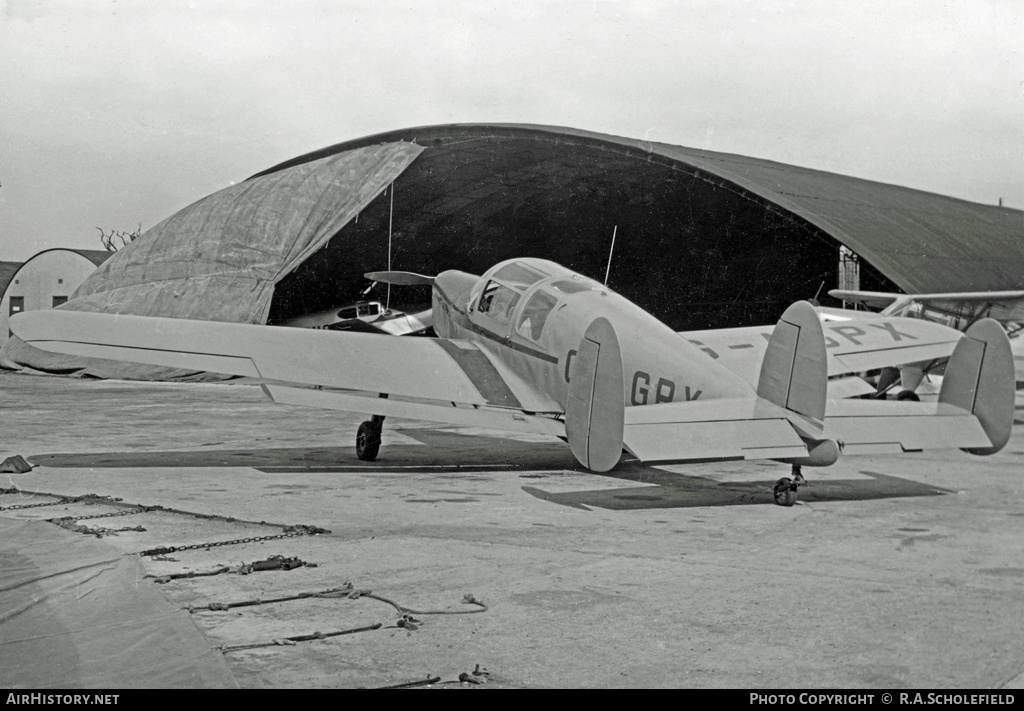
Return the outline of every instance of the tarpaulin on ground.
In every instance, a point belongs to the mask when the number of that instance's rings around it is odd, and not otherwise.
[[[391,142],[347,151],[234,185],[195,202],[151,229],[112,256],[79,287],[62,309],[245,323],[265,323],[276,283],[329,241],[416,158],[423,148],[408,142]],[[25,366],[46,372],[77,370],[77,374],[148,379],[165,379],[185,374],[166,369],[55,356],[11,338],[0,353],[6,367]]]
[[[144,575],[139,557],[123,554],[103,541],[73,533],[46,522],[0,518],[0,688],[14,689],[163,688],[237,688],[221,652],[214,649],[192,621],[188,612],[171,604]]]

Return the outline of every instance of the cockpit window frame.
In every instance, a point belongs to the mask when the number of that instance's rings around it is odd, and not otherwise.
[[[588,278],[560,278],[550,282],[548,285],[553,289],[565,295],[571,295],[591,291],[601,291],[604,287],[598,282]]]
[[[512,322],[512,315],[516,308],[522,295],[520,291],[504,283],[491,279],[484,287],[476,303],[476,312],[485,315],[492,321],[504,327]]]
[[[554,275],[531,264],[521,261],[512,261],[497,268],[490,277],[518,291],[525,291],[538,282],[548,279]]]
[[[560,299],[553,294],[543,289],[538,289],[531,294],[524,305],[516,325],[516,333],[522,337],[538,343],[543,334],[547,320],[559,304]]]

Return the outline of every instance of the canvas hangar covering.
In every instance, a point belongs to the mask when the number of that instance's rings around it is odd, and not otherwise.
[[[70,310],[185,318],[242,323],[265,323],[276,283],[322,247],[415,160],[423,148],[407,142],[394,142],[353,149],[235,185],[202,199],[169,217],[123,248],[92,274],[62,308]],[[185,376],[187,372],[60,356],[32,348],[14,338],[4,349],[5,360],[34,369],[108,377],[163,379]]]

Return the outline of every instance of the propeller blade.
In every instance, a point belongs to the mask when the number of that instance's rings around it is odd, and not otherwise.
[[[380,271],[378,272],[371,272],[364,274],[365,278],[375,281],[395,285],[433,285],[436,277],[423,275],[410,272],[398,271]]]

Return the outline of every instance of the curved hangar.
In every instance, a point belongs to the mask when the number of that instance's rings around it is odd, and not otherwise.
[[[602,280],[616,233],[608,285],[678,330],[773,322],[789,303],[836,287],[840,243],[862,257],[861,289],[892,289],[893,284],[909,292],[1024,288],[1024,213],[770,161],[554,127],[515,125],[451,125],[405,129],[346,142],[289,160],[181,210],[120,251],[83,284],[65,308],[270,324],[358,300],[367,285],[362,273],[387,268],[390,248],[392,269],[432,274],[452,267],[479,274],[500,260],[523,256],[543,257]],[[394,288],[390,305],[412,309],[430,299],[425,289]]]

